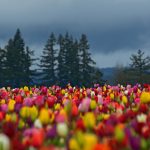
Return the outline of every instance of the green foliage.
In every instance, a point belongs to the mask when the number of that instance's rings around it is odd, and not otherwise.
[[[56,40],[55,36],[52,34],[46,45],[44,51],[43,49],[43,54],[40,67],[42,68],[42,74],[46,75],[42,77],[42,81],[46,81],[44,85],[50,85],[57,84],[62,86],[66,86],[69,83],[74,86],[78,85],[79,86],[90,86],[94,84],[92,83],[98,82],[102,82],[101,78],[102,76],[101,72],[94,67],[95,62],[91,59],[91,55],[89,52],[89,46],[88,41],[86,37],[86,35],[82,35],[80,40],[78,43],[78,40],[74,40],[72,36],[67,33],[66,32],[65,36],[61,35],[60,34],[57,40]],[[58,47],[58,54],[56,53],[56,49],[54,49],[54,47]],[[47,82],[51,79],[52,82]]]
[[[91,77],[93,77],[94,67],[93,65],[96,63],[92,60],[91,55],[89,52],[89,44],[87,38],[85,34],[82,34],[79,45],[80,57],[81,61],[80,62],[80,76],[81,82],[83,86],[90,86],[92,83],[93,78]]]
[[[4,68],[5,70],[5,54],[6,56],[5,50],[0,48],[0,87],[1,87],[5,85],[4,80],[5,82]]]
[[[55,83],[56,81],[56,75],[55,71],[56,61],[56,49],[55,47],[56,43],[56,39],[54,34],[52,32],[43,50],[43,56],[42,54],[40,62],[41,64],[39,65],[42,71],[42,79],[41,79],[45,85],[49,86]]]
[[[70,83],[75,86],[76,85],[80,85],[80,69],[79,71],[80,67],[80,63],[79,52],[79,45],[77,40],[76,39],[72,46],[71,53],[72,54],[70,60],[71,58],[71,61],[70,66],[71,64],[70,69],[70,76],[71,78]]]
[[[59,85],[65,86],[67,83],[67,74],[68,72],[66,64],[66,52],[67,54],[66,49],[65,40],[63,36],[61,35],[59,35],[58,41],[59,49],[59,53],[57,58],[58,60],[58,69],[57,67],[58,75],[58,81],[57,81]]]
[[[137,54],[132,54],[130,58],[131,62],[130,66],[129,67],[117,66],[116,68],[116,72],[114,76],[115,76],[115,83],[118,84],[116,83],[125,84],[123,85],[127,84],[131,84],[133,85],[137,83],[150,83],[150,57],[148,56],[144,57],[144,52],[143,52],[140,50],[138,50]]]
[[[30,68],[32,64],[32,61],[31,56],[33,52],[29,50],[28,46],[25,51],[25,46],[23,38],[22,39],[20,31],[21,30],[17,29],[16,33],[13,38],[8,41],[8,43],[5,48],[6,52],[5,70],[5,84],[8,86],[18,87],[23,86],[27,84],[29,85],[31,82],[31,72]]]
[[[37,59],[33,59],[35,53],[27,47],[26,47],[20,31],[18,28],[13,38],[10,39],[4,49],[0,49],[0,70],[1,68],[0,77],[0,86],[5,86],[18,87],[26,85],[30,85],[33,84],[33,79],[34,81],[38,80],[41,81],[41,85],[51,86],[57,84],[61,86],[65,86],[69,83],[74,86],[91,86],[95,83],[102,83],[102,74],[99,69],[95,68],[95,63],[92,59],[89,50],[90,50],[89,45],[87,38],[85,34],[82,35],[79,41],[77,39],[73,39],[73,37],[67,33],[63,36],[64,35],[59,35],[58,40],[55,36],[53,32],[48,39],[43,51],[40,61],[39,67],[40,72],[35,72],[37,71],[31,69],[33,62]]]
[[[143,52],[140,50],[138,50],[137,54],[132,54],[131,58],[130,56],[131,63],[130,65],[131,67],[129,71],[129,73],[134,75],[135,76],[135,80],[139,83],[147,82],[145,80],[145,79],[147,71],[150,70],[150,58],[149,56],[145,57],[144,56],[144,52]],[[150,74],[147,74],[149,77],[150,79]]]
[[[34,51],[29,49],[28,45],[25,50],[25,54],[26,54],[24,58],[25,60],[24,61],[25,63],[24,64],[25,68],[24,69],[26,73],[24,80],[27,85],[32,84],[33,86],[34,82],[33,79],[36,74],[36,70],[35,69],[31,69],[32,66],[34,61],[38,59],[32,58],[34,55]]]

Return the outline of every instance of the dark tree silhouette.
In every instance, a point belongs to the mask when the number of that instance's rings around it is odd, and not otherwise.
[[[42,78],[43,84],[49,86],[55,84],[56,80],[56,71],[55,73],[56,67],[56,51],[57,51],[55,47],[56,45],[56,39],[54,34],[52,32],[46,44],[44,49],[43,50],[43,55],[41,57],[41,62],[40,60],[41,64],[39,66],[41,67],[42,73]]]
[[[5,73],[6,80],[5,82],[7,86],[9,86],[18,87],[23,86],[27,84],[30,84],[31,80],[30,75],[30,68],[32,64],[30,53],[31,54],[28,47],[25,51],[25,44],[23,39],[21,35],[21,33],[19,29],[17,29],[16,33],[13,38],[8,41],[8,43],[5,48],[6,50],[6,59],[5,66],[6,64]]]
[[[5,86],[5,72],[4,74],[5,70],[5,54],[6,56],[5,50],[0,48],[0,87]]]

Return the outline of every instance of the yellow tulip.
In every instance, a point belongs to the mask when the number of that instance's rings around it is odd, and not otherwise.
[[[2,99],[0,102],[0,104],[5,104],[5,99]]]
[[[79,146],[77,141],[73,138],[71,138],[69,142],[69,149],[72,150],[80,150],[80,146]]]
[[[26,85],[24,88],[25,93],[26,92],[30,90],[29,89]]]
[[[11,121],[11,115],[10,114],[6,114],[5,119],[7,122]]]
[[[25,127],[25,122],[21,119],[20,119],[18,124],[18,128],[21,129]]]
[[[42,108],[40,112],[39,119],[40,120],[42,124],[48,124],[50,120],[49,113],[47,109],[43,108]]]
[[[111,116],[108,114],[103,114],[103,118],[106,120]]]
[[[111,100],[114,100],[114,96],[115,97],[113,93],[111,93],[110,96]]]
[[[60,108],[60,103],[57,103],[55,106],[55,110],[59,110]]]
[[[103,91],[106,91],[106,86],[103,86]]]
[[[26,106],[25,106],[21,108],[20,113],[21,117],[25,119],[26,118],[30,117],[30,108]]]
[[[128,100],[126,96],[124,96],[122,97],[122,101],[125,105],[128,101]]]
[[[15,102],[16,104],[15,100],[11,100],[13,99],[9,100],[8,106],[8,110],[11,111],[13,111],[14,110]]]
[[[92,110],[96,108],[97,105],[95,100],[91,100],[90,105],[90,107]]]
[[[33,105],[30,109],[30,114],[31,118],[33,121],[37,118],[38,114],[38,109],[34,106]]]
[[[142,92],[142,93],[140,97],[140,102],[142,103],[146,103],[150,102],[150,92]]]
[[[97,136],[93,134],[87,133],[85,134],[84,135],[84,146],[83,150],[92,150],[93,148],[98,142]]]
[[[96,122],[95,116],[92,112],[88,112],[88,114],[87,112],[83,118],[85,125],[87,128],[93,128],[95,126]]]

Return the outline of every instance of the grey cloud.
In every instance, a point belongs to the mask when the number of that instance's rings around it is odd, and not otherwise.
[[[21,29],[23,36],[29,45],[35,45],[36,49],[39,45],[40,49],[45,43],[50,33],[53,32],[57,34],[61,33],[65,33],[67,31],[77,37],[82,33],[87,34],[91,47],[92,53],[109,53],[123,50],[127,51],[131,51],[139,48],[144,49],[150,49],[150,10],[149,8],[150,4],[150,0],[10,0],[0,0],[0,42],[3,41],[2,43],[7,40],[14,35],[16,29],[19,28]]]
[[[92,43],[93,49],[94,49],[97,51],[107,52],[111,52],[116,51],[122,49],[132,50],[141,48],[145,48],[145,47],[149,42],[150,44],[150,29],[148,28],[143,28],[143,26],[139,23],[134,23],[136,24],[131,24],[131,25],[125,28],[115,28],[111,30],[107,31],[103,31],[99,32],[98,31],[94,33],[91,32],[89,36],[92,37],[93,35],[94,40],[91,40],[91,45]]]

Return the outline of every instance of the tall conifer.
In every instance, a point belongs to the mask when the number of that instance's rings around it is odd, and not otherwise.
[[[94,66],[95,62],[92,60],[91,55],[89,51],[90,48],[89,45],[87,38],[85,34],[82,34],[81,37],[79,45],[80,55],[81,64],[80,65],[80,69],[81,75],[80,73],[82,85],[85,86],[90,86],[92,83],[91,84],[92,80],[92,74],[94,70]]]
[[[0,49],[0,87],[4,86],[5,84],[5,73],[4,75],[5,67],[5,50],[1,48]]]
[[[23,39],[21,35],[21,33],[19,29],[18,28],[13,38],[8,41],[8,43],[5,48],[6,52],[6,61],[5,65],[6,65],[5,71],[6,81],[6,85],[9,86],[18,87],[23,86],[30,83],[29,78],[30,74],[27,73],[27,70],[30,70],[31,63],[31,59],[29,53],[29,48],[27,52],[25,49],[25,44]]]
[[[41,59],[40,63],[41,62],[40,66],[42,71],[42,80],[44,84],[49,86],[55,84],[56,80],[56,71],[55,73],[56,65],[56,39],[54,34],[52,32],[43,50],[43,54],[41,58]]]

